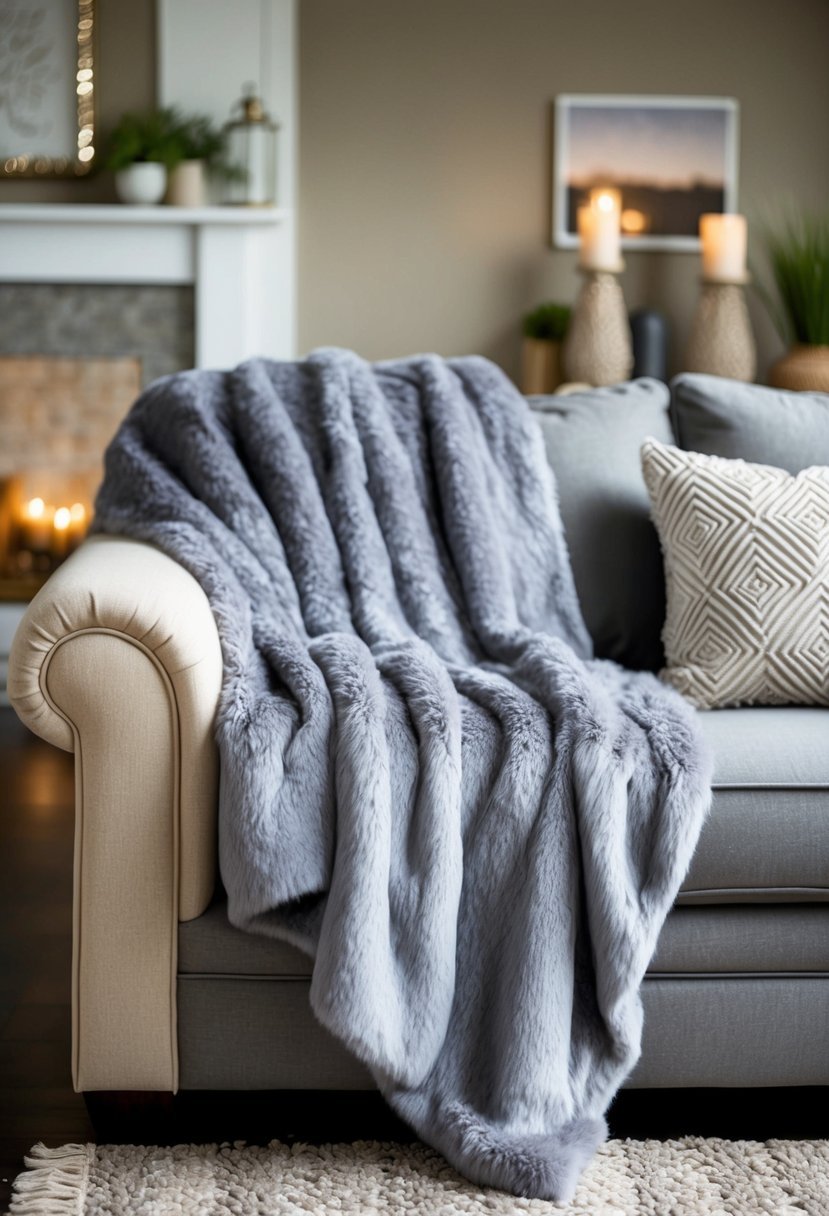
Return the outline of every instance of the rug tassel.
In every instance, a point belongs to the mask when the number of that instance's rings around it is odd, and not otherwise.
[[[55,1216],[82,1216],[87,1184],[88,1171],[94,1145],[70,1144],[51,1149],[38,1142],[23,1159],[27,1171],[18,1176],[13,1185],[13,1193],[9,1209],[9,1216],[41,1216],[45,1213]]]

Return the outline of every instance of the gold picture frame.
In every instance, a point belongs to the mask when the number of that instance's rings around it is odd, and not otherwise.
[[[0,51],[0,175],[4,178],[71,178],[87,175],[95,163],[95,0],[0,0],[0,15],[5,23]]]

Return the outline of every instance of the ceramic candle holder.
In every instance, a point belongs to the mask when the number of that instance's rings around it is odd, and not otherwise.
[[[736,380],[753,381],[756,373],[756,347],[745,298],[745,286],[748,281],[748,275],[737,280],[729,281],[703,279],[698,303],[685,356],[685,371],[711,374]]]
[[[602,386],[618,383],[629,378],[633,367],[633,356],[630,326],[622,290],[615,273],[607,270],[590,270],[580,269],[584,282],[572,315],[562,354],[563,370],[567,381]]]

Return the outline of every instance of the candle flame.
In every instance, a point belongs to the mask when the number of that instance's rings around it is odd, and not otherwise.
[[[69,508],[65,507],[61,507],[56,510],[54,518],[54,526],[56,530],[63,531],[67,529],[70,523],[71,515]]]
[[[86,509],[82,503],[76,502],[71,506],[70,511],[71,519],[75,522],[79,522],[85,520],[86,516]]]
[[[30,519],[39,519],[43,517],[45,510],[45,503],[43,499],[39,497],[35,497],[26,504],[26,513]]]
[[[614,210],[614,199],[609,193],[600,193],[596,199],[596,206],[601,210],[607,212]]]

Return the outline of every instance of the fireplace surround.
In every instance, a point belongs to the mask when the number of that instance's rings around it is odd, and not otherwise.
[[[104,446],[139,390],[156,377],[186,367],[227,367],[255,354],[285,359],[295,354],[293,214],[286,209],[201,208],[0,204],[0,701],[4,697],[6,661],[11,640],[26,603],[52,568],[80,539],[89,519]]]

